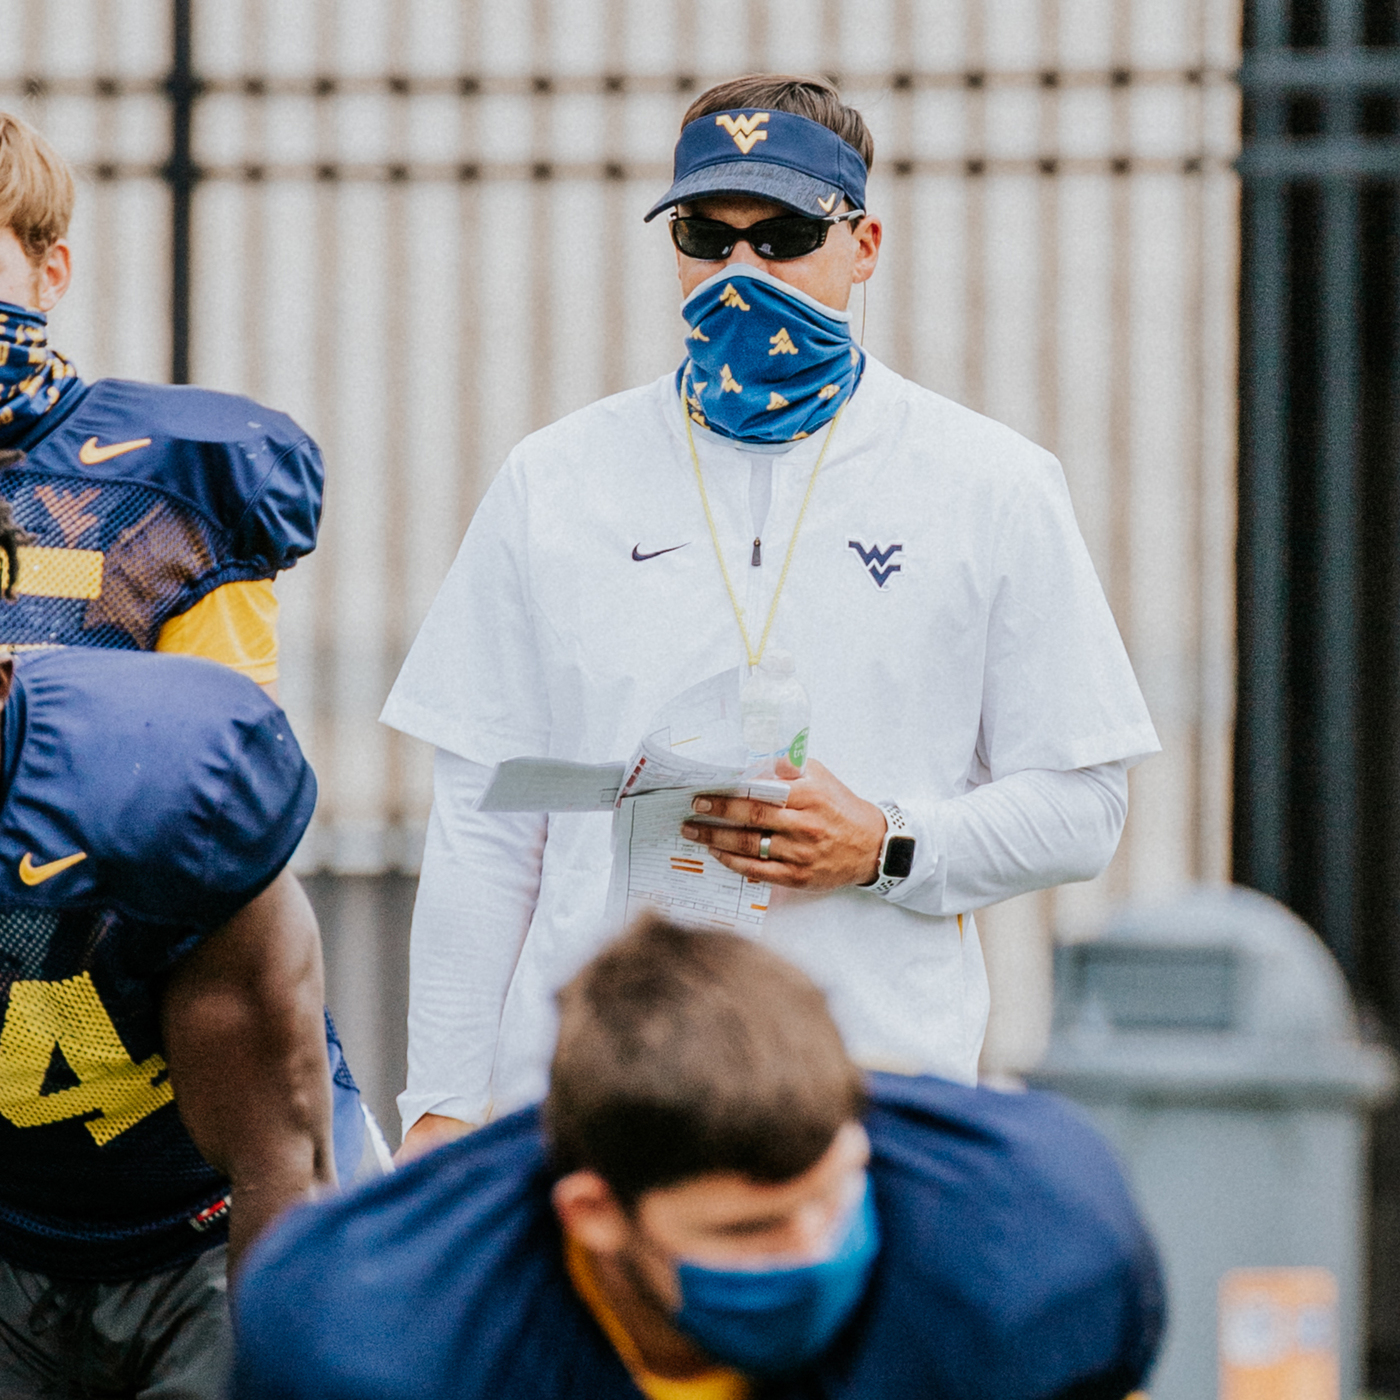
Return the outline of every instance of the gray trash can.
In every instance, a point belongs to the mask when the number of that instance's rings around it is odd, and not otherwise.
[[[1263,895],[1239,888],[1201,887],[1168,904],[1128,909],[1097,940],[1058,949],[1055,972],[1056,1018],[1048,1053],[1029,1080],[1080,1102],[1116,1146],[1164,1256],[1170,1313],[1167,1343],[1150,1388],[1152,1400],[1207,1400],[1218,1392],[1217,1298],[1222,1278],[1232,1269],[1310,1266],[1328,1269],[1337,1281],[1342,1398],[1351,1400],[1359,1381],[1366,1113],[1390,1092],[1395,1070],[1389,1052],[1360,1043],[1345,980],[1324,945],[1302,921]]]

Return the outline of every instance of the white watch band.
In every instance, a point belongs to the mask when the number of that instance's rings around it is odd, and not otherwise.
[[[890,802],[876,803],[884,813],[886,820],[886,830],[879,854],[878,869],[883,872],[888,846],[892,837],[909,834],[909,824],[904,814],[897,804]],[[904,882],[904,877],[888,876],[881,873],[874,882],[861,888],[878,895],[885,895]]]

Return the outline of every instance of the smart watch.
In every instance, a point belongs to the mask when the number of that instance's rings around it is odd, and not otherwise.
[[[877,804],[886,817],[886,832],[882,843],[876,881],[862,887],[878,895],[887,894],[907,878],[913,867],[917,839],[908,833],[909,825],[907,818],[896,803],[882,802]]]

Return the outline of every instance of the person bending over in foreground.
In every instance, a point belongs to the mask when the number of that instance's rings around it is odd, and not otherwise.
[[[651,1397],[655,1400],[909,1400],[913,1397],[1120,1400],[1143,1379],[1162,1333],[1162,1294],[1157,1260],[1106,1145],[1052,1096],[1000,1094],[931,1078],[859,1075],[819,993],[802,973],[753,941],[653,924],[635,930],[596,957],[560,994],[561,1025],[546,1102],[493,1123],[344,1198],[294,1213],[254,1249],[237,1290],[236,1400],[468,1400]]]
[[[320,944],[311,906],[285,867],[313,812],[316,782],[281,711],[256,685],[226,667],[184,657],[59,647],[0,662],[0,1397],[95,1395],[222,1400],[232,1351],[224,1272],[282,1208],[336,1182]],[[13,532],[0,532],[12,579],[17,565]]]

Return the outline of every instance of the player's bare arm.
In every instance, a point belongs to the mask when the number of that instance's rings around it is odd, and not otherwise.
[[[311,906],[295,877],[286,872],[180,963],[170,979],[162,1005],[163,1033],[177,1105],[191,1138],[207,1160],[231,1179],[233,1191],[229,1236],[230,1265],[234,1268],[252,1240],[285,1208],[335,1182],[330,1126],[331,1102],[323,1016],[324,981],[319,933]]]

